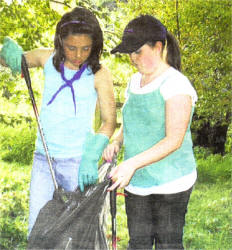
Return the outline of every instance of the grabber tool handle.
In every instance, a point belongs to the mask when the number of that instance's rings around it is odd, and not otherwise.
[[[112,228],[112,249],[115,250],[117,249],[117,241],[116,237],[117,233],[116,226],[116,211],[117,213],[116,204],[116,199],[117,195],[116,193],[116,189],[114,189],[114,190],[110,192],[110,201],[111,205],[110,208],[111,212]]]
[[[47,144],[46,144],[44,135],[40,121],[37,107],[35,100],[34,95],[31,84],[31,80],[30,75],[27,64],[26,59],[24,55],[22,55],[22,64],[21,62],[22,73],[25,79],[30,97],[36,119],[39,131],[42,141],[43,145],[46,155],[52,178],[54,185],[55,189],[58,189],[58,185],[56,180],[55,178],[55,174],[53,169],[51,159],[48,150]]]
[[[112,250],[116,250],[117,248],[117,237],[116,222],[117,204],[116,205],[117,195],[117,188],[113,189],[115,190],[110,191],[110,209],[112,224]],[[113,159],[113,162],[115,168],[116,166],[116,154]],[[110,185],[112,185],[112,180],[111,183]]]

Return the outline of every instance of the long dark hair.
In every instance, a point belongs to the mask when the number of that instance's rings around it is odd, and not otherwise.
[[[101,67],[99,60],[103,49],[103,35],[98,21],[94,14],[88,10],[80,7],[75,7],[72,11],[65,14],[63,16],[56,26],[56,30],[54,42],[55,52],[53,59],[54,66],[59,73],[60,71],[60,64],[65,61],[65,56],[63,47],[62,43],[62,39],[64,39],[69,35],[82,34],[86,34],[90,36],[92,40],[92,47],[91,52],[87,60],[87,63],[90,67],[94,75]]]
[[[167,32],[167,63],[171,66],[180,71],[181,71],[181,55],[179,46],[177,41],[175,37],[168,31]]]
[[[162,42],[163,46],[163,54],[164,52],[165,46],[167,46],[167,51],[166,60],[168,64],[179,71],[181,71],[181,56],[179,46],[177,41],[175,37],[168,31],[167,32],[166,41],[164,40],[159,41]],[[153,48],[157,42],[156,38],[155,40],[152,39],[146,43]]]

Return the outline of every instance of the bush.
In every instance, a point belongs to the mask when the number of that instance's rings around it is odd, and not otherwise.
[[[206,157],[198,158],[197,159],[198,180],[198,182],[214,183],[218,182],[222,182],[228,180],[232,177],[232,154],[228,154],[224,156],[222,156],[219,154],[214,154],[216,155],[210,154],[212,155],[206,155]],[[204,152],[203,155],[205,155]]]
[[[32,161],[36,135],[36,126],[34,123],[30,124],[25,122],[25,123],[18,125],[14,127],[5,126],[1,125],[0,132],[0,142],[2,150],[1,151],[1,156],[2,160],[10,162],[17,162],[23,164],[27,164],[25,165],[31,164]]]
[[[206,159],[210,154],[211,156],[212,152],[209,148],[205,148],[200,146],[195,146],[194,149],[194,154],[196,159]]]
[[[228,128],[227,134],[227,138],[225,144],[225,152],[228,153],[232,153],[232,124],[231,122]]]

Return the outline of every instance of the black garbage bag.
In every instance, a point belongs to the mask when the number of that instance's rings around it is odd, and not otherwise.
[[[52,200],[50,201],[41,209],[34,226],[29,237],[28,244],[28,249],[71,249],[75,250],[80,249],[96,249],[103,250],[108,249],[107,241],[104,230],[104,224],[101,219],[101,213],[103,209],[105,200],[108,192],[107,189],[110,183],[106,176],[105,176],[102,182],[88,187],[86,189],[83,193],[78,189],[74,192],[66,192],[60,188],[56,189]]]

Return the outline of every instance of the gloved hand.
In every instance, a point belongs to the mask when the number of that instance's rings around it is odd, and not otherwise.
[[[84,147],[83,155],[81,161],[79,169],[78,181],[80,189],[83,193],[84,189],[84,185],[85,186],[96,183],[98,179],[98,162],[104,149],[109,142],[109,138],[103,134],[94,134],[90,133],[87,137]]]
[[[23,52],[23,50],[15,41],[8,37],[5,37],[4,40],[2,48],[0,52],[0,56],[4,59],[5,63],[9,66],[14,76],[17,73],[21,73],[21,60]]]

